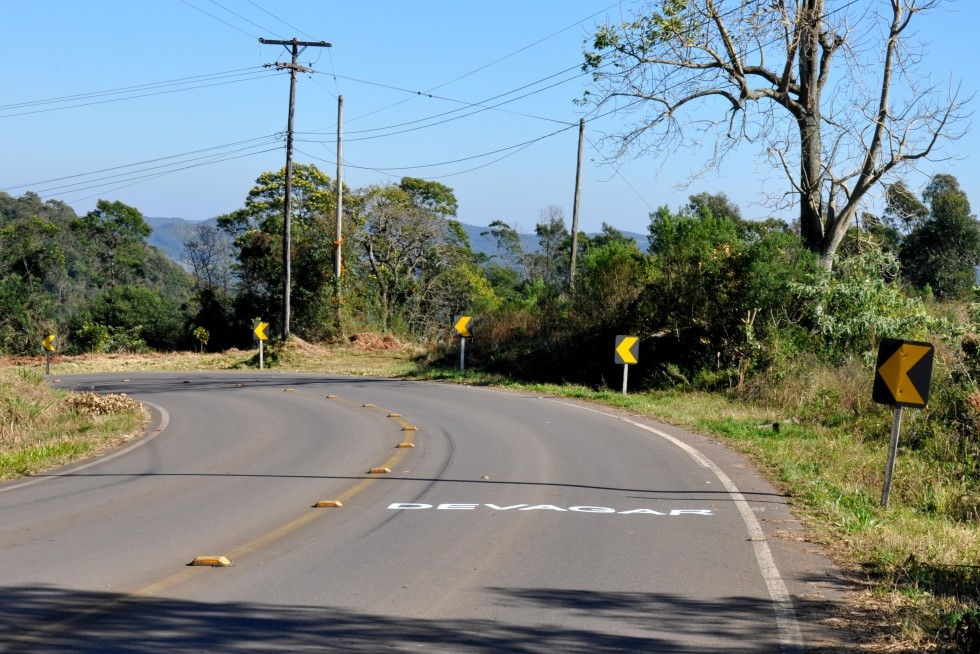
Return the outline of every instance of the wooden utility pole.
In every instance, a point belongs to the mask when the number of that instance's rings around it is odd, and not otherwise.
[[[299,54],[308,47],[331,47],[331,43],[299,41],[295,38],[289,41],[260,39],[258,40],[263,44],[291,46],[291,63],[276,62],[265,66],[273,65],[278,69],[290,69],[290,88],[287,127],[286,160],[284,199],[283,251],[284,281],[283,320],[282,335],[283,341],[289,336],[290,328],[291,264],[291,215],[293,130],[295,103],[295,91],[297,72],[314,73],[313,69],[301,66],[297,62]]]
[[[569,287],[573,286],[576,269],[577,249],[577,240],[579,217],[580,193],[583,154],[584,150],[584,144],[585,122],[584,118],[580,118],[579,129],[577,164],[572,219],[571,248],[571,254],[569,274]]]
[[[342,252],[343,234],[342,227],[343,205],[342,129],[343,113],[343,97],[338,95],[337,140],[337,158],[336,181],[337,185],[336,216],[335,259],[334,265],[335,285],[336,320],[337,332],[342,338],[343,334],[342,309]]]

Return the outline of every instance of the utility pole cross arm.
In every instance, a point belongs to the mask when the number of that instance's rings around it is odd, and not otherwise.
[[[275,40],[265,39],[260,37],[259,39],[260,43],[272,45],[283,45],[309,47],[332,47],[332,44],[324,41],[313,42],[309,41],[299,41],[295,39],[289,40]]]

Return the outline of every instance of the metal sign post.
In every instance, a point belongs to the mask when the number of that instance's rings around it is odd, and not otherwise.
[[[920,408],[924,407],[928,400],[934,355],[934,348],[932,344],[924,342],[904,341],[896,339],[882,339],[879,348],[872,396],[873,402],[894,406],[894,412],[892,429],[881,502],[881,506],[887,508],[899,441],[903,407]]]
[[[460,338],[460,372],[465,371],[465,349],[466,339],[471,336],[469,326],[472,320],[472,316],[456,316],[453,326]]]
[[[889,499],[890,490],[899,441],[899,436],[901,425],[903,407],[897,405],[894,409],[893,423],[886,467],[884,483],[881,502],[881,506],[887,508]]]

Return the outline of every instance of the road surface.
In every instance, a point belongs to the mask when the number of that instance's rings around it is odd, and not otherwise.
[[[60,377],[55,386],[129,394],[152,410],[147,434],[106,456],[0,486],[0,652],[430,652],[601,653],[605,652],[780,653],[817,651],[823,628],[808,617],[837,596],[834,568],[802,535],[783,498],[734,453],[703,437],[661,424],[557,398],[474,387],[394,380],[252,371],[209,373],[119,373]]]

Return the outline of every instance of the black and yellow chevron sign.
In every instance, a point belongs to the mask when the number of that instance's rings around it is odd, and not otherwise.
[[[457,316],[454,324],[454,328],[461,337],[466,338],[471,336],[471,332],[469,328],[472,320],[472,316]]]
[[[268,340],[268,335],[266,334],[266,330],[269,326],[267,322],[257,321],[253,325],[253,333],[255,338],[262,341]]]
[[[614,363],[618,364],[636,364],[638,360],[639,337],[627,335],[616,335]]]
[[[874,402],[887,405],[918,408],[924,407],[928,401],[934,356],[934,345],[924,342],[907,341],[896,339],[882,339],[879,346],[872,398]]]

